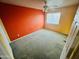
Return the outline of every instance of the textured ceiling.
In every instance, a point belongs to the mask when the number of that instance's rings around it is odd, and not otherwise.
[[[48,3],[47,3],[50,8],[56,8],[68,6],[78,4],[79,0],[49,0],[51,1],[48,0]]]
[[[43,9],[44,4],[43,0],[0,0],[0,2],[11,4],[21,6],[34,8],[39,9]],[[79,1],[77,0],[47,0],[47,4],[49,7],[50,8],[56,8],[63,7],[71,5],[78,4]]]

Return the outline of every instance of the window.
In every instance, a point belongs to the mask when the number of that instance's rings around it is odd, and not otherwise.
[[[48,13],[47,16],[47,21],[45,21],[49,24],[59,24],[61,13],[59,12],[55,13]]]

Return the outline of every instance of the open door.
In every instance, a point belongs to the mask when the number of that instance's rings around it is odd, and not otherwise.
[[[70,48],[71,51],[70,52],[69,58],[67,59],[79,59],[79,24],[77,24],[77,27],[73,37],[74,40]]]
[[[9,46],[10,41],[6,31],[5,30],[5,29],[2,23],[1,18],[0,20],[0,59],[14,59],[12,51],[10,45]]]
[[[60,59],[73,59],[75,52],[78,47],[79,43],[79,23],[75,23],[72,28],[70,34],[67,39],[66,43],[63,49],[62,53],[60,57]]]

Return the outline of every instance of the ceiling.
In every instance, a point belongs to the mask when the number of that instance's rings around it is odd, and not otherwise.
[[[21,6],[34,8],[39,9],[43,9],[44,3],[44,1],[42,0],[0,0],[0,2],[11,4]],[[77,4],[78,4],[79,0],[47,0],[47,4],[49,8],[58,8],[72,5]]]

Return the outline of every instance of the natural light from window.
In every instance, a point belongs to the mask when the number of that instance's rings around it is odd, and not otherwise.
[[[47,24],[59,24],[60,20],[61,13],[59,12],[55,12],[57,13],[48,13],[47,16],[47,22],[46,20]]]

